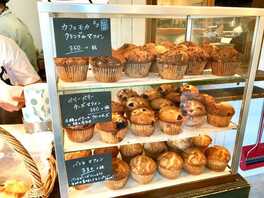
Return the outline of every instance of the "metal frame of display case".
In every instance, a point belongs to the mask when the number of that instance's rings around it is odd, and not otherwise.
[[[255,31],[252,43],[251,56],[250,64],[247,77],[245,77],[245,87],[237,132],[233,158],[232,156],[231,170],[230,174],[236,174],[238,170],[240,158],[241,148],[243,141],[247,118],[254,81],[259,61],[264,29],[264,13],[263,9],[215,7],[195,7],[173,6],[130,5],[91,5],[86,3],[64,2],[57,2],[53,3],[47,2],[39,2],[38,4],[41,32],[42,40],[45,60],[46,70],[53,123],[53,128],[55,136],[55,148],[57,160],[61,197],[66,198],[68,197],[68,186],[66,169],[64,161],[64,145],[63,132],[61,124],[61,113],[60,113],[58,80],[56,75],[56,71],[53,59],[56,55],[53,27],[53,17],[61,13],[67,14],[82,13],[95,17],[107,17],[114,16],[162,18],[187,17],[188,23],[186,33],[186,39],[190,40],[192,31],[191,28],[192,18],[203,17],[233,17],[252,16],[256,17]],[[178,79],[178,81],[170,81],[173,82],[185,82]],[[165,81],[160,81],[161,85]],[[75,92],[79,89],[76,87]]]

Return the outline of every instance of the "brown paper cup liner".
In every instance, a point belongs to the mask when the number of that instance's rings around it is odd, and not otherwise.
[[[95,128],[96,132],[98,132],[100,135],[102,141],[109,144],[116,144],[120,142],[124,139],[126,134],[128,130],[128,128],[125,128],[120,130],[114,135],[110,132],[106,132],[97,128]]]
[[[178,80],[183,78],[185,73],[186,73],[187,65],[181,65],[171,64],[161,63],[157,63],[158,69],[159,74],[161,78],[165,79],[174,80]]]
[[[115,82],[121,79],[122,76],[123,66],[109,67],[99,67],[93,66],[92,69],[95,79],[100,82]]]
[[[128,178],[128,177],[125,177],[125,178],[118,180],[109,180],[105,182],[106,187],[110,188],[108,189],[117,190],[122,188],[127,184]]]
[[[81,129],[76,130],[76,129],[65,128],[65,130],[69,139],[74,142],[76,142],[80,143],[89,141],[93,136],[94,128],[95,127],[91,127],[87,128]]]
[[[191,127],[195,126],[199,126],[205,123],[206,121],[206,116],[187,116],[186,119],[187,117],[185,124],[187,126]]]
[[[212,72],[214,75],[221,76],[225,76],[234,75],[236,71],[236,70],[239,66],[240,63],[238,62],[212,62],[211,66],[212,68]]]
[[[180,174],[181,170],[174,170],[172,171],[164,168],[160,166],[159,165],[158,169],[161,175],[165,177],[165,178],[172,179],[176,179]]]
[[[198,75],[203,74],[203,72],[207,62],[190,62],[189,61],[188,66],[186,73],[188,75]]]
[[[217,127],[228,127],[230,123],[232,116],[221,116],[210,114],[207,115],[207,120],[209,124]]]
[[[134,180],[140,184],[147,184],[151,182],[153,180],[155,173],[154,174],[146,175],[139,175],[132,172],[131,171],[131,175]]]
[[[159,125],[162,132],[168,135],[176,135],[182,132],[181,129],[181,125],[177,124],[178,123],[173,123],[165,122],[161,120],[159,120]]]
[[[203,172],[205,168],[205,166],[194,166],[187,164],[189,163],[184,163],[183,167],[184,167],[185,170],[189,173],[193,175],[198,175],[202,173],[203,173]]]
[[[85,81],[87,77],[87,74],[89,66],[87,65],[70,65],[68,66],[57,66],[57,72],[60,79],[67,82],[74,82]]]
[[[137,78],[146,77],[148,75],[151,65],[151,63],[126,63],[125,68],[125,73],[130,77]]]
[[[130,126],[132,130],[132,133],[137,136],[148,137],[146,136],[151,136],[154,132],[155,127],[152,125],[143,125],[135,124],[131,123],[131,126]]]
[[[153,61],[150,68],[150,72],[157,73],[158,73],[158,65],[156,61]]]
[[[227,163],[214,160],[208,160],[207,163],[207,167],[212,170],[214,171],[221,172],[225,170],[227,166]]]

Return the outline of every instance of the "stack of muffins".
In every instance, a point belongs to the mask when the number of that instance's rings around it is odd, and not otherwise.
[[[127,133],[131,132],[136,136],[147,137],[151,136],[156,130],[158,130],[167,135],[176,135],[182,132],[182,126],[193,127],[198,127],[206,123],[206,122],[216,127],[228,127],[235,112],[234,108],[229,104],[225,102],[217,102],[214,97],[209,95],[200,93],[197,87],[187,84],[177,87],[171,84],[164,84],[157,87],[146,89],[141,95],[134,90],[130,89],[122,89],[117,92],[117,97],[119,101],[112,101],[112,120],[89,125],[64,128],[69,139],[74,142],[87,142],[92,138],[94,133],[98,133],[102,141],[109,144],[116,144],[120,142],[125,138]]]
[[[234,75],[239,64],[240,57],[238,52],[234,48],[228,47],[219,48],[208,44],[203,44],[200,46],[192,42],[185,42],[177,45],[168,41],[159,43],[148,43],[142,46],[137,46],[133,44],[125,44],[116,50],[112,49],[112,56],[86,57],[78,57],[54,58],[55,64],[57,68],[58,75],[63,81],[72,82],[82,81],[86,80],[89,64],[91,65],[93,74],[96,81],[103,82],[115,82],[121,79],[123,75],[123,71],[128,77],[135,78],[143,78],[148,76],[149,72],[157,72],[162,79],[177,80],[182,79],[186,75],[202,75],[205,68],[212,68],[212,72],[214,75],[223,76]]]
[[[93,150],[88,150],[65,154],[65,160],[69,160],[84,157],[88,157],[94,154],[105,154],[107,153],[112,155],[113,178],[103,182],[108,189],[115,190],[123,188],[126,184],[130,175],[139,184],[147,184],[154,181],[152,180],[158,171],[164,178],[170,179],[174,179],[178,178],[183,170],[192,175],[198,175],[203,173],[206,167],[211,170],[220,172],[225,170],[230,159],[230,153],[226,148],[217,145],[211,146],[212,141],[211,137],[205,135],[169,142],[157,142],[142,144],[136,144],[124,145],[119,147],[112,147],[100,148]],[[73,187],[77,190],[87,190],[93,184],[86,184]]]

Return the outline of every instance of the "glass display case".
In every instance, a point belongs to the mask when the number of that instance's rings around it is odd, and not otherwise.
[[[38,5],[43,46],[52,114],[56,153],[61,197],[79,198],[84,197],[112,197],[123,196],[172,186],[178,188],[183,184],[221,178],[236,174],[238,169],[248,110],[260,54],[264,28],[264,12],[260,9],[248,9],[209,7],[158,6],[142,5],[89,5],[84,3],[64,2],[39,2]],[[104,182],[90,183],[89,187],[79,191],[74,187],[69,187],[68,177],[70,174],[67,170],[65,162],[65,154],[77,151],[92,150],[97,148],[120,147],[125,145],[138,144],[143,145],[145,155],[149,156],[146,144],[160,142],[170,149],[174,148],[167,141],[177,141],[182,140],[191,141],[193,148],[195,139],[198,135],[208,137],[213,141],[210,147],[217,145],[225,146],[229,151],[223,150],[230,159],[225,161],[225,168],[217,171],[209,165],[208,151],[204,153],[206,148],[195,150],[206,158],[208,168],[205,168],[206,163],[202,163],[202,171],[197,174],[189,170],[186,156],[190,150],[180,149],[180,154],[174,150],[172,155],[181,155],[180,160],[184,168],[178,177],[169,180],[160,168],[162,156],[156,161],[146,162],[149,166],[159,167],[159,171],[154,171],[152,180],[142,186],[132,171],[126,185],[122,185],[116,190],[110,190]],[[62,59],[57,55],[54,28],[55,19],[64,17],[83,19],[109,18],[111,22],[111,44],[114,49],[112,53],[113,57],[121,50],[128,47],[128,43],[137,45],[137,49],[140,53],[131,48],[132,55],[122,55],[125,65],[119,72],[119,77],[112,80],[117,82],[99,82],[108,80],[102,80],[102,75],[98,77],[96,72],[98,57],[80,58],[78,64],[84,60],[90,63],[87,70],[79,73],[88,73],[81,82],[68,82],[62,80],[61,64],[66,65],[69,57]],[[151,128],[151,134],[140,135],[136,133],[135,125],[136,121],[132,118],[136,113],[130,103],[124,102],[125,113],[122,118],[127,120],[128,131],[115,141],[104,141],[101,135],[104,130],[110,130],[113,125],[108,125],[104,129],[100,128],[105,122],[95,123],[95,131],[92,138],[82,142],[73,141],[63,124],[63,113],[66,106],[62,104],[60,98],[72,94],[104,92],[111,92],[111,100],[123,102],[120,98],[121,89],[129,89],[133,96],[138,95],[142,96],[140,100],[148,100],[146,106],[138,106],[137,108],[149,112],[148,116],[153,117],[150,124],[145,123],[139,118],[141,124]],[[205,100],[202,88],[198,85],[204,81],[214,84],[223,79],[227,80],[236,79],[242,79],[245,83],[242,106],[235,113],[240,115],[237,124],[232,120],[223,126],[212,124],[209,119],[210,105]],[[151,71],[139,76],[134,76],[146,67],[146,63],[150,63],[150,58],[144,56],[147,61],[139,61],[133,66],[137,68],[131,75],[129,57],[139,53],[139,58],[148,51],[145,44],[149,42],[147,21],[155,19],[177,19],[183,29],[182,38],[178,43],[186,41],[183,45],[174,45],[176,40],[164,48],[168,49],[157,56],[155,60],[151,59],[152,66],[157,62],[159,74]],[[250,57],[242,57],[236,64],[247,62],[247,66],[244,72],[221,75],[212,72],[210,67],[195,73],[190,72],[191,60],[194,56],[189,50],[203,50],[201,45],[204,41],[215,44],[218,50],[227,48],[233,52],[234,48],[242,55],[246,50]],[[194,122],[186,112],[184,100],[186,87],[191,90],[191,99],[185,100],[200,100],[193,98],[202,96],[202,107],[197,108],[206,114],[198,114],[207,117],[203,122],[193,126],[187,125],[188,121]],[[180,72],[177,66],[184,66],[185,70],[176,76],[171,77],[169,72],[164,72],[167,67],[164,63],[167,59],[162,55],[166,53],[184,54],[188,54],[188,60],[183,64],[170,63]],[[184,119],[178,132],[171,123],[162,122],[162,112],[167,110],[170,106],[171,117],[180,114],[176,119]],[[163,101],[166,96],[171,105],[157,107],[150,98],[145,96],[150,89],[156,93]],[[106,57],[106,70],[117,64],[110,57]],[[172,92],[176,94],[170,97],[163,91],[163,87],[173,87]],[[162,48],[167,44],[161,43],[155,43],[155,48]],[[240,37],[247,37],[247,43],[242,43]],[[105,61],[105,57],[101,57],[100,68],[104,68],[101,63]],[[138,172],[145,170],[141,162],[142,158],[138,163],[142,165]],[[230,26],[237,27],[237,31],[230,31]],[[168,23],[165,28],[170,28],[174,24]],[[185,83],[192,84],[196,83],[197,87],[189,86]],[[216,97],[215,108],[219,104]],[[225,45],[219,43],[224,39]],[[231,134],[227,139],[225,134]],[[177,32],[171,31],[172,36]],[[208,59],[201,58],[208,63]],[[130,168],[134,168],[130,161]],[[167,131],[166,130],[172,130],[173,134]],[[160,61],[163,56],[164,62]],[[117,131],[111,134],[116,135]],[[71,64],[69,68],[74,68]]]

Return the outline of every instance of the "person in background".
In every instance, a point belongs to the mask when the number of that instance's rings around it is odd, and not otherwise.
[[[15,16],[7,6],[8,1],[10,0],[0,0],[0,35],[2,35],[10,38],[14,40],[17,44],[26,54],[29,60],[34,67],[37,72],[38,72],[37,61],[37,51],[33,41],[32,35],[30,33],[26,25],[19,19]]]
[[[10,85],[23,86],[35,83],[41,81],[39,76],[29,61],[26,55],[13,40],[4,36],[0,35],[0,78],[1,84],[6,83],[4,84]],[[0,93],[0,124],[9,124],[14,123],[21,122],[21,112],[7,113],[10,112],[21,110],[19,109],[22,108],[24,100],[23,99],[23,95],[19,96],[16,96],[12,99],[18,101],[18,106],[14,106],[5,102],[1,98],[6,93]],[[4,90],[0,87],[0,92]]]

